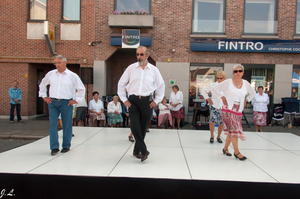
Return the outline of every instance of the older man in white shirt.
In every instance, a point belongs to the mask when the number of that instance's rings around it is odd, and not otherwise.
[[[149,56],[149,52],[147,48],[143,46],[141,46],[136,49],[137,62],[128,66],[119,81],[118,86],[118,94],[120,98],[124,103],[125,106],[129,108],[129,115],[131,123],[131,130],[136,140],[133,155],[140,159],[143,162],[148,158],[149,152],[144,141],[146,133],[147,128],[151,117],[152,112],[152,108],[158,104],[163,98],[165,89],[165,84],[163,79],[158,69],[147,61]],[[127,98],[125,91],[125,87],[129,84],[127,89],[129,98]],[[155,99],[152,98],[155,91]]]
[[[73,105],[80,101],[84,99],[85,93],[85,88],[83,84],[78,75],[67,69],[67,61],[65,57],[61,55],[57,55],[54,60],[54,64],[57,69],[50,71],[46,75],[42,80],[39,86],[39,97],[42,97],[44,101],[48,104],[50,120],[50,126],[49,130],[50,138],[50,143],[51,155],[56,155],[59,151],[59,147],[57,127],[58,117],[61,112],[63,127],[63,138],[62,149],[61,153],[65,153],[69,151],[71,146],[72,132],[72,123]],[[50,85],[49,98],[47,95],[47,85]],[[76,99],[74,99],[75,94],[75,90],[79,90]]]

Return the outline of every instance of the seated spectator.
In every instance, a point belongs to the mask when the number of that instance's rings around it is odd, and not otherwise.
[[[158,123],[158,127],[162,127],[160,126],[165,125],[165,129],[167,129],[169,124],[172,126],[172,118],[170,110],[171,109],[171,105],[169,104],[167,104],[167,100],[165,96],[160,104],[159,102],[159,110]]]
[[[114,96],[113,99],[113,101],[109,102],[107,108],[107,116],[108,126],[109,124],[112,128],[115,124],[118,127],[120,127],[122,122],[123,122],[122,111],[121,103],[119,102],[119,98],[118,96]]]
[[[86,117],[87,108],[87,104],[85,99],[82,100],[77,102],[79,103],[76,104],[75,123],[76,122],[78,122],[78,126],[84,126],[85,121]],[[76,98],[77,98],[78,92],[77,90],[76,94]]]
[[[157,114],[155,110],[156,107],[153,107],[153,112],[150,119],[149,125],[151,128],[152,122],[156,123],[157,122],[156,119],[158,118]],[[149,130],[149,126],[146,131],[147,132],[151,132]]]
[[[122,104],[122,111],[123,125],[122,127],[125,127],[126,118],[128,117],[129,119],[129,113],[128,109],[124,104],[123,102]]]
[[[102,102],[99,98],[99,94],[96,90],[94,93],[93,91],[93,101],[92,99],[89,103],[90,121],[90,126],[97,126],[97,120],[101,121],[100,122],[100,125],[101,127],[104,122],[104,127],[106,124],[106,120],[104,112],[103,100]]]

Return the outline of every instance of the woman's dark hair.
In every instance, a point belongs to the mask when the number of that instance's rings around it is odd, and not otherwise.
[[[257,90],[259,90],[259,88],[262,88],[263,90],[263,86],[258,86]]]
[[[100,95],[99,94],[99,92],[95,91],[91,94],[94,96],[96,94]]]
[[[179,87],[177,85],[173,85],[175,86],[172,86],[172,89],[176,88],[179,92]]]

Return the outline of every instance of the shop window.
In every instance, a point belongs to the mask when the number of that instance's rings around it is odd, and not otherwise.
[[[137,11],[135,10],[141,11],[145,11],[149,13],[150,15],[151,5],[151,0],[115,0],[115,7],[114,9],[118,11],[129,11],[127,10],[133,11]]]
[[[190,67],[190,80],[189,99],[189,111],[193,111],[193,108],[196,106],[195,99],[201,99],[203,98],[201,92],[202,88],[203,88],[211,83],[215,82],[215,75],[216,71],[223,70],[223,67],[220,65],[214,65],[212,66],[208,64],[209,65],[201,64],[192,64]]]
[[[245,0],[245,6],[244,27],[244,33],[257,34],[276,34],[277,32],[277,0]]]
[[[195,33],[224,33],[225,31],[224,25],[225,19],[225,7],[226,1],[224,0],[194,0],[193,7],[193,23],[192,32]]]
[[[297,6],[296,21],[296,34],[300,34],[300,0],[297,0]]]
[[[47,14],[47,0],[30,0],[29,3],[29,20],[46,20]]]
[[[245,68],[243,79],[247,80],[255,90],[257,92],[258,92],[257,88],[259,87],[257,86],[263,86],[264,90],[265,93],[268,94],[270,101],[269,105],[270,109],[273,105],[274,87],[274,65],[265,65],[247,64],[243,64]],[[252,111],[253,109],[252,104],[248,101],[245,107],[245,111],[247,110]]]
[[[299,101],[300,97],[299,95],[300,93],[300,66],[294,66],[293,70],[292,79],[292,91],[291,95],[293,98],[297,98]]]
[[[62,21],[67,22],[76,22],[80,21],[81,17],[80,10],[81,12],[81,0],[63,0],[62,3],[62,13],[63,11],[62,17]]]

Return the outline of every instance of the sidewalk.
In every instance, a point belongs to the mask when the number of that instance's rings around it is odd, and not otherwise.
[[[49,121],[48,116],[44,116],[39,118],[27,120],[22,120],[24,121],[23,123],[19,123],[17,122],[11,123],[6,119],[0,119],[0,139],[21,139],[36,140],[40,139],[49,135]],[[296,135],[300,136],[300,128],[295,126],[291,128],[279,126],[275,126],[271,127],[270,126],[266,126],[262,128],[264,132],[283,132],[292,133]],[[243,125],[244,130],[245,131],[250,131],[254,132],[256,127],[252,124],[250,124],[250,128],[246,125]],[[190,129],[192,130],[191,124],[187,124],[181,128],[184,129]],[[157,126],[153,124],[152,128],[157,128]],[[243,120],[243,124],[246,122],[244,121]],[[151,127],[150,129],[150,134],[151,132]]]
[[[15,121],[14,123],[10,123],[8,119],[0,119],[0,139],[21,139],[36,140],[40,139],[49,135],[49,127],[50,125],[48,117],[43,117],[35,119],[23,120],[23,124]]]

